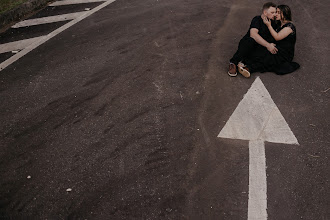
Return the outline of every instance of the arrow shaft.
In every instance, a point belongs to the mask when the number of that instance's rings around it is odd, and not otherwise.
[[[264,140],[257,140],[255,141],[250,141],[249,144],[249,190],[248,213],[248,220],[267,220],[267,194],[266,171],[266,166],[265,149]]]

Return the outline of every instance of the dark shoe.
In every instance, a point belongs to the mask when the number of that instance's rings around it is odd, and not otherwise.
[[[249,68],[245,66],[243,67],[238,67],[239,72],[244,76],[244,77],[249,78],[251,74],[250,75]]]
[[[230,63],[229,66],[228,75],[233,77],[237,76],[237,69],[235,64],[234,63]]]

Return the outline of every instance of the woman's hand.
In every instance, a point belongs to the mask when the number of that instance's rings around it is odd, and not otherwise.
[[[267,27],[271,26],[271,22],[270,19],[269,19],[265,16],[262,17],[262,18],[265,25],[269,26]]]

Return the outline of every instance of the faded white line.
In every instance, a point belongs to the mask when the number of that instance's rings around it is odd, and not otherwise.
[[[11,27],[13,28],[18,28],[22,27],[38,25],[42,24],[53,23],[62,21],[71,20],[75,19],[81,16],[86,13],[85,11],[83,12],[79,12],[67,14],[52,16],[44,17],[40,18],[32,19],[25,20],[16,24]]]
[[[98,6],[90,11],[86,12],[85,14],[78,18],[73,20],[57,29],[47,35],[42,37],[38,40],[27,47],[25,49],[14,55],[5,61],[0,64],[0,71],[2,70],[16,61],[42,44],[55,36],[60,33],[69,28],[80,21],[100,10],[110,4],[116,1],[117,0],[109,0]]]
[[[21,50],[34,43],[35,42],[39,41],[42,37],[36,37],[34,38],[33,38],[17,41],[12,42],[3,44],[0,44],[0,54],[3,53],[9,52],[17,50]]]
[[[90,3],[99,2],[103,2],[106,0],[64,0],[62,1],[58,1],[51,4],[48,6],[55,6],[70,5],[75,4]]]

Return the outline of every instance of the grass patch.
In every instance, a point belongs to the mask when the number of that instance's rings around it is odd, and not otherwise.
[[[4,14],[3,13],[10,10],[23,3],[27,1],[28,0],[0,0],[0,14]]]

